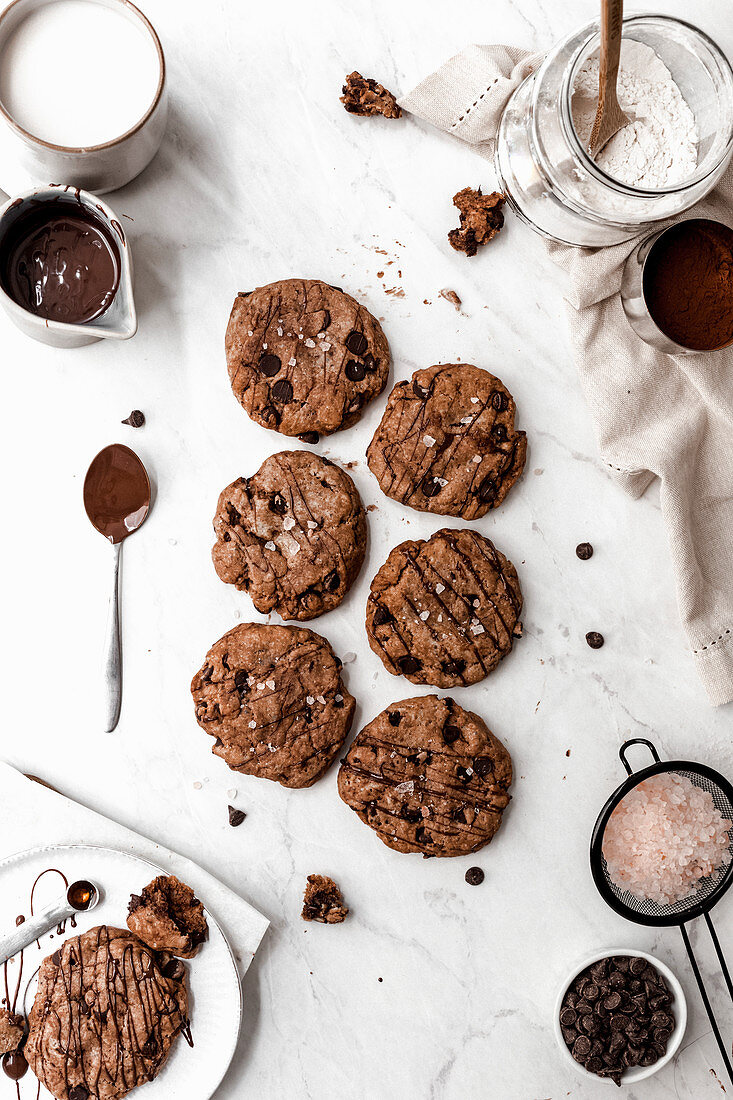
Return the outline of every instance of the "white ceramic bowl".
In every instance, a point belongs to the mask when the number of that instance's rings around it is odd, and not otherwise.
[[[653,956],[639,950],[627,948],[609,948],[589,956],[574,967],[562,985],[556,1001],[554,1013],[554,1030],[558,1044],[565,1059],[578,1075],[596,1082],[606,1082],[616,1088],[611,1078],[601,1078],[596,1074],[589,1071],[574,1059],[564,1040],[559,1019],[559,1015],[566,992],[577,976],[591,965],[607,957],[618,956],[638,957],[643,958],[653,965],[665,979],[674,998],[672,1006],[675,1018],[675,1027],[670,1037],[665,1055],[650,1067],[635,1066],[625,1069],[622,1078],[622,1085],[632,1085],[654,1075],[672,1060],[679,1048],[686,1029],[687,1019],[687,1005],[685,995],[680,983],[672,971],[663,963]]]
[[[57,181],[100,194],[119,188],[139,174],[153,158],[162,141],[167,118],[167,91],[165,59],[158,35],[146,16],[129,0],[87,0],[92,3],[117,10],[126,18],[139,24],[152,39],[159,62],[159,78],[154,98],[146,112],[129,130],[112,140],[85,148],[56,145],[35,136],[19,126],[0,101],[0,186],[9,195]],[[54,0],[14,0],[0,15],[0,49],[25,17]],[[129,79],[136,79],[133,71]]]

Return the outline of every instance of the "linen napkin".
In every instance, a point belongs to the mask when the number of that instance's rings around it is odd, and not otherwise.
[[[699,676],[713,706],[733,700],[733,349],[690,356],[668,356],[648,346],[635,335],[625,318],[619,294],[624,262],[649,228],[632,241],[603,248],[573,248],[548,242],[549,255],[569,276],[568,312],[570,335],[580,380],[595,423],[601,455],[614,477],[633,498],[641,496],[656,476],[661,482],[660,498],[672,556],[680,613]],[[500,115],[511,93],[542,59],[513,47],[474,45],[452,58],[399,101],[403,109],[471,145],[483,156],[492,159]],[[713,193],[682,216],[715,218],[733,225],[733,173],[729,168]]]
[[[146,859],[190,885],[222,927],[233,951],[241,981],[246,972],[269,924],[266,918],[218,880],[193,862],[84,807],[64,796],[31,780],[6,763],[0,761],[0,804],[3,812],[0,845],[0,859],[24,850],[49,844],[49,822],[53,822],[53,843],[61,845],[80,843],[114,848]]]

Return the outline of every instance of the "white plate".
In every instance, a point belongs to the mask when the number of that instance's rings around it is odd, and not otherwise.
[[[241,987],[232,952],[220,927],[207,909],[209,938],[194,959],[187,962],[190,1018],[194,1045],[191,1049],[182,1037],[176,1042],[159,1076],[130,1094],[152,1100],[209,1100],[219,1085],[236,1050],[241,1020]],[[37,848],[0,860],[0,931],[13,930],[18,915],[30,916],[30,893],[37,876],[50,867],[62,872],[70,882],[86,877],[101,887],[102,899],[93,912],[78,915],[76,930],[68,926],[61,937],[55,928],[25,950],[18,1005],[21,1009],[27,988],[29,1009],[35,992],[35,974],[42,960],[66,938],[102,923],[125,928],[130,893],[137,893],[157,875],[167,873],[134,855],[103,847],[78,845]],[[40,879],[33,898],[36,912],[64,890],[60,875],[51,873]],[[21,1082],[21,1096],[36,1099],[37,1080],[30,1071]],[[12,997],[18,978],[19,957],[8,962],[8,983]],[[52,1095],[43,1087],[39,1097],[48,1099]]]

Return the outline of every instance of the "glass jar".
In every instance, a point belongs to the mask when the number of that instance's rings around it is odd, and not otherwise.
[[[572,124],[571,101],[577,75],[585,61],[600,50],[599,21],[594,21],[571,34],[548,53],[538,68],[513,92],[500,121],[496,150],[496,167],[500,185],[514,211],[536,231],[553,240],[573,245],[599,247],[628,240],[653,223],[685,211],[709,192],[722,176],[733,154],[733,72],[725,55],[706,34],[680,20],[663,16],[639,15],[624,19],[623,37],[641,42],[652,49],[666,65],[694,115],[698,132],[698,162],[694,174],[684,181],[654,191],[626,184],[611,177],[590,158]]]

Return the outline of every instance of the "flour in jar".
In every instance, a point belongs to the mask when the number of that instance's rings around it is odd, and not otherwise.
[[[624,183],[646,189],[661,189],[688,179],[694,172],[697,165],[698,135],[694,115],[667,67],[649,46],[631,39],[622,40],[617,90],[620,105],[631,121],[612,138],[596,158],[597,164],[612,177]],[[595,56],[588,59],[579,70],[572,96],[572,115],[576,131],[583,145],[587,146],[593,126],[598,100],[599,58]]]

